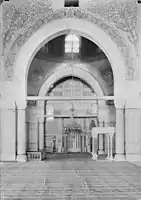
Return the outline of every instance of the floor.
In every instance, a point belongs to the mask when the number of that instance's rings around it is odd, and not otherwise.
[[[111,200],[120,200],[124,199],[133,200],[141,200],[141,167],[131,163],[125,162],[96,161],[92,161],[89,154],[71,154],[67,155],[54,155],[47,160],[43,162],[12,163],[4,163],[0,165],[1,173],[1,200],[22,200],[20,199],[28,200],[51,200],[51,199],[55,200],[59,199],[66,200]]]

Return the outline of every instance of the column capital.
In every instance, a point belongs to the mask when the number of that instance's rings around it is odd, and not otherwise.
[[[24,100],[20,102],[16,101],[15,100],[15,105],[18,110],[25,110],[27,106],[27,102]]]
[[[126,100],[121,98],[122,99],[118,98],[120,99],[116,98],[114,101],[114,102],[116,109],[124,109],[125,107]]]
[[[98,105],[100,106],[107,107],[106,101],[104,100],[98,100]]]
[[[43,108],[45,103],[44,100],[38,100],[37,103],[37,107]]]

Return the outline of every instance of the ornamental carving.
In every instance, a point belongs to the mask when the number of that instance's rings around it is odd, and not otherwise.
[[[75,18],[83,20],[89,21],[103,29],[111,38],[116,44],[120,51],[125,63],[125,65],[127,68],[127,75],[128,79],[133,79],[135,74],[135,68],[133,62],[134,58],[132,57],[132,53],[130,52],[129,45],[126,41],[123,35],[123,31],[124,32],[128,33],[129,41],[133,44],[135,44],[137,39],[137,35],[135,27],[137,22],[137,12],[136,14],[137,6],[135,1],[129,1],[125,3],[121,3],[119,4],[115,1],[111,1],[107,4],[102,2],[103,3],[94,3],[94,1],[89,2],[90,6],[86,9],[76,8],[64,8],[56,10],[52,9],[50,1],[36,0],[30,0],[26,6],[26,4],[20,5],[13,5],[9,3],[3,3],[3,15],[4,27],[3,31],[4,49],[5,62],[4,63],[5,71],[5,75],[6,79],[12,79],[13,67],[15,60],[17,54],[20,48],[29,38],[33,33],[43,25],[53,20],[61,19],[66,18]]]

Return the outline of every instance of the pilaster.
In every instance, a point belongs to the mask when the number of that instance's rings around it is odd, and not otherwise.
[[[16,145],[16,111],[14,106],[8,107],[8,105],[6,109],[6,107],[2,108],[0,108],[0,160],[3,161],[15,161],[16,159],[16,150],[17,152]]]
[[[125,145],[124,147],[125,141],[125,120],[124,116],[125,100],[123,99],[117,99],[115,100],[116,112],[116,150],[115,161],[121,161],[125,160]]]
[[[131,161],[141,161],[141,125],[141,100],[133,99],[135,100],[129,100],[126,102],[125,113],[125,133],[126,143],[125,147],[126,151],[126,160]]]
[[[17,133],[17,161],[20,162],[25,162],[27,161],[26,152],[27,139],[26,130],[25,115],[25,109],[20,109],[22,108],[18,109],[18,118],[17,122],[18,120]]]
[[[103,134],[99,134],[99,139],[98,140],[99,144],[98,147],[99,145],[98,149],[98,153],[99,155],[104,154],[104,135]]]

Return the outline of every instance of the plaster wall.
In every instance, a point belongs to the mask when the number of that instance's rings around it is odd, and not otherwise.
[[[134,161],[141,160],[141,108],[130,108],[125,110],[125,143],[126,155],[126,159],[130,161]]]

